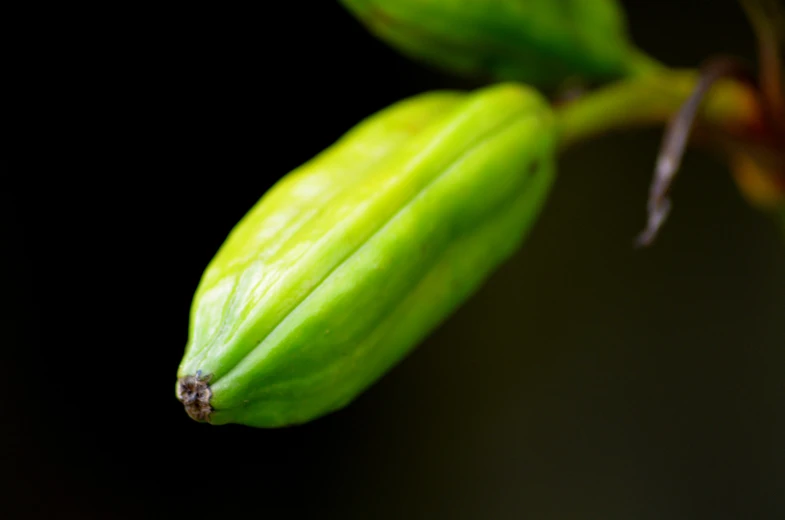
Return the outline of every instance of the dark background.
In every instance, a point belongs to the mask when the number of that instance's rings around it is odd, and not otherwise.
[[[45,172],[11,171],[3,194],[7,242],[23,240],[2,254],[6,267],[0,438],[8,480],[0,504],[14,518],[127,518],[150,517],[293,518],[772,519],[785,518],[785,245],[773,224],[742,201],[724,164],[701,151],[689,151],[674,192],[674,212],[655,248],[636,252],[631,242],[644,223],[644,206],[661,130],[630,131],[584,144],[564,154],[553,195],[523,250],[495,274],[478,294],[410,356],[347,409],[303,426],[278,430],[198,424],[189,419],[174,396],[175,373],[185,345],[190,300],[205,266],[234,224],[276,180],[323,149],[362,118],[403,97],[436,88],[467,85],[409,61],[370,36],[335,2],[281,2],[261,10],[211,4],[207,7],[111,9],[61,13],[74,21],[42,54],[41,115],[33,121],[51,139],[30,157],[52,161]],[[690,67],[719,52],[754,59],[754,38],[734,1],[625,2],[635,43],[668,64]]]

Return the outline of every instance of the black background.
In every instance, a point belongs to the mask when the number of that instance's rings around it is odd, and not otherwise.
[[[7,244],[24,239],[4,252],[7,312],[3,316],[2,442],[8,479],[1,507],[10,506],[11,517],[137,518],[142,517],[302,518],[785,519],[785,243],[771,222],[743,202],[722,162],[700,151],[689,151],[674,193],[674,213],[653,250],[633,251],[632,239],[643,226],[645,198],[661,131],[656,129],[625,132],[578,146],[563,156],[554,193],[525,247],[465,306],[400,365],[345,410],[303,426],[273,431],[191,422],[174,396],[175,373],[185,345],[190,300],[202,271],[233,225],[276,180],[326,147],[360,119],[401,98],[434,88],[465,87],[467,83],[412,63],[373,38],[335,2],[281,2],[271,7],[242,8],[220,5],[54,12],[70,21],[40,57],[39,113],[32,121],[47,138],[23,164],[49,163],[45,170],[11,170],[3,193]],[[713,54],[734,54],[754,60],[754,38],[739,7],[732,1],[625,2],[635,43],[670,65],[692,67]]]

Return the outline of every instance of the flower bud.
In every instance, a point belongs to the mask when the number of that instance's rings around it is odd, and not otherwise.
[[[570,78],[576,77],[592,81],[604,81],[640,74],[660,67],[629,43],[624,14],[616,0],[342,0],[344,6],[376,36],[409,57],[457,74],[489,80],[519,81],[543,87],[553,87]]]
[[[480,286],[493,270],[516,250],[545,200],[554,175],[555,133],[551,109],[536,91],[517,84],[501,84],[470,93],[433,92],[399,102],[362,122],[324,152],[280,180],[237,225],[205,271],[193,301],[188,342],[178,373],[177,395],[192,418],[216,424],[237,423],[260,427],[274,427],[305,422],[343,407],[398,362]]]

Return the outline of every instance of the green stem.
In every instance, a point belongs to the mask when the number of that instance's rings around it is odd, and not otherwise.
[[[614,83],[556,108],[560,147],[565,148],[608,132],[650,125],[660,125],[667,122],[679,109],[692,92],[698,81],[698,72],[694,70],[676,70],[664,68],[654,73],[634,77]],[[752,135],[760,125],[761,115],[757,96],[751,88],[734,80],[722,80],[715,85],[703,104],[700,114],[700,122],[733,135]]]
[[[631,78],[636,77],[647,76],[664,71],[668,67],[640,49],[636,47],[630,47],[630,56],[627,61],[628,65],[628,71],[627,76]]]

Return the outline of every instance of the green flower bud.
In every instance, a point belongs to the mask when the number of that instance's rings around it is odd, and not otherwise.
[[[193,418],[215,424],[238,423],[259,427],[275,427],[308,421],[346,405],[393,366],[476,290],[495,268],[516,250],[545,200],[554,175],[555,133],[551,109],[537,92],[523,85],[501,84],[471,93],[447,92],[427,93],[398,103],[363,121],[327,150],[281,179],[250,211],[234,229],[204,273],[193,302],[187,348],[178,372],[177,395]]]
[[[653,60],[645,56],[631,44],[627,36],[624,14],[615,0],[341,0],[342,4],[361,21],[375,35],[407,56],[458,74],[494,80],[514,80],[545,87],[554,86],[571,77],[603,81],[639,74],[657,68]]]

